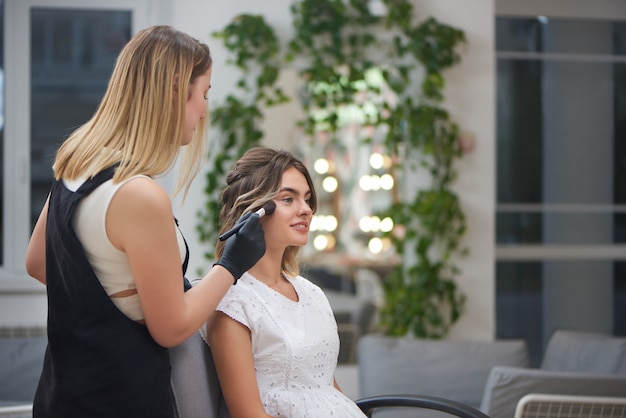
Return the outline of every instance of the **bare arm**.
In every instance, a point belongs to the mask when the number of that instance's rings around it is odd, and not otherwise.
[[[336,378],[334,378],[333,381],[333,385],[338,391],[342,392],[342,391],[336,380]]]
[[[47,216],[49,200],[47,199],[36,223],[34,229],[27,247],[25,265],[28,274],[45,285],[46,283],[46,268],[45,264],[46,258],[45,254],[46,250],[45,241],[45,233],[47,221]]]
[[[255,373],[250,332],[246,327],[221,312],[216,312],[210,322],[208,329],[208,338],[220,383],[230,414],[232,418],[272,418],[264,410],[260,396]]]
[[[145,178],[138,178],[130,181],[121,187],[114,196],[107,212],[106,225],[109,238],[116,247],[128,255],[132,272],[144,315],[146,325],[155,341],[166,347],[177,345],[187,338],[195,331],[211,316],[220,300],[233,283],[233,276],[224,267],[216,266],[195,286],[187,292],[183,292],[181,263],[170,199],[165,190],[153,180]]]

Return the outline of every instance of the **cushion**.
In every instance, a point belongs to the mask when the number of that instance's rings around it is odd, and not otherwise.
[[[40,337],[32,337],[0,338],[0,400],[32,403],[42,370],[44,357],[47,344],[47,338],[44,336]]]
[[[541,366],[541,370],[580,372],[607,374],[626,374],[626,338],[619,338],[601,334],[575,331],[557,330],[548,342]]]
[[[358,357],[360,397],[390,394],[415,394],[437,396],[461,402],[477,408],[480,404],[484,387],[487,381],[491,368],[496,365],[527,367],[529,362],[527,346],[523,340],[475,341],[430,340],[410,338],[398,338],[369,334],[362,337],[359,342]]]
[[[614,375],[604,375],[588,373],[562,372],[548,371],[537,369],[528,369],[512,367],[497,366],[492,369],[485,387],[485,392],[480,406],[481,410],[492,418],[512,418],[517,404],[522,397],[529,393],[578,395],[595,396],[619,396],[623,397],[626,392],[626,376]]]

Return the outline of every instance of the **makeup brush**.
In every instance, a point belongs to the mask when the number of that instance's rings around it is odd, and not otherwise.
[[[257,214],[261,217],[265,215],[272,215],[276,208],[276,204],[273,200],[269,200],[271,201],[266,202],[262,207],[255,212]],[[230,237],[234,234],[238,232],[245,223],[246,222],[242,222],[237,224],[232,228],[223,234],[219,236],[219,241],[224,241]]]

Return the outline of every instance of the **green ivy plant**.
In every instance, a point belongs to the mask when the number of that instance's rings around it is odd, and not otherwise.
[[[236,84],[236,92],[228,95],[222,104],[211,108],[211,122],[214,133],[208,158],[210,170],[206,171],[204,192],[206,196],[205,204],[197,214],[199,221],[196,228],[201,242],[207,243],[207,249],[204,254],[205,259],[212,261],[219,228],[220,194],[225,184],[225,174],[246,150],[260,144],[263,134],[260,125],[263,120],[262,109],[286,102],[290,100],[276,84],[282,64],[280,45],[272,27],[267,24],[262,16],[243,14],[238,16],[220,32],[214,32],[213,36],[222,41],[230,55],[227,63],[234,66],[240,71],[241,75]]]
[[[454,164],[462,154],[459,144],[459,128],[442,105],[445,85],[443,72],[460,61],[459,46],[465,42],[464,32],[430,18],[414,24],[415,14],[410,0],[382,0],[387,11],[382,17],[371,13],[368,0],[298,0],[291,7],[295,35],[289,42],[284,59],[298,68],[303,85],[300,101],[306,116],[298,123],[312,141],[321,132],[331,137],[330,146],[342,148],[342,109],[348,106],[361,106],[365,117],[362,144],[376,143],[395,162],[391,170],[400,183],[408,184],[410,177],[427,176],[430,184],[410,193],[396,193],[397,199],[378,215],[392,218],[397,228],[387,234],[401,260],[384,280],[385,302],[379,319],[382,332],[395,336],[411,335],[427,338],[442,338],[460,317],[465,300],[454,279],[460,273],[453,256],[467,253],[461,242],[466,229],[465,218],[459,200],[452,187],[457,175]],[[223,148],[237,151],[216,159],[218,163],[208,182],[206,212],[201,221],[205,241],[216,240],[205,228],[217,215],[215,192],[224,162],[260,140],[262,133],[258,129],[260,105],[287,100],[274,86],[280,64],[278,43],[271,43],[263,60],[259,55],[268,42],[260,36],[272,32],[259,16],[238,18],[219,35],[236,58],[233,62],[246,74],[237,86],[253,96],[247,104],[231,97],[213,112],[213,121],[230,145]],[[245,82],[252,72],[251,62],[261,66],[271,63],[270,75],[250,87]],[[392,91],[395,100],[375,100],[384,90]],[[265,101],[262,91],[272,91],[270,102]],[[384,82],[371,82],[373,72]],[[264,74],[263,69],[257,69],[254,74]]]
[[[413,196],[404,192],[380,217],[391,217],[398,228],[388,234],[401,261],[384,280],[385,300],[380,319],[382,330],[389,335],[400,336],[409,333],[418,337],[441,338],[458,319],[463,309],[464,297],[459,291],[454,279],[459,272],[452,255],[466,252],[460,243],[466,229],[464,213],[452,186],[457,174],[453,164],[462,154],[458,141],[459,129],[442,106],[444,83],[443,71],[459,62],[458,46],[465,41],[464,32],[430,18],[414,25],[414,8],[408,0],[382,0],[388,10],[384,16],[372,15],[366,0],[301,0],[292,6],[296,35],[290,44],[289,58],[306,62],[300,73],[308,86],[303,103],[307,117],[301,124],[311,137],[321,129],[334,136],[341,131],[341,108],[356,103],[355,96],[366,94],[380,94],[380,87],[366,83],[368,70],[378,69],[386,84],[395,94],[395,103],[385,101],[377,103],[376,113],[371,111],[372,101],[365,101],[368,108],[366,124],[374,134],[363,138],[364,142],[376,141],[377,132],[381,146],[396,164],[391,168],[398,180],[417,175],[430,176],[430,185],[415,192]],[[322,89],[317,87],[332,83],[333,89]],[[340,143],[341,139],[338,135],[333,141]]]

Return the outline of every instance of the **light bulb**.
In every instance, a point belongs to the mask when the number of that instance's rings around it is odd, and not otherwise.
[[[329,193],[332,193],[336,191],[338,187],[338,182],[336,178],[332,176],[325,177],[322,183],[322,186],[325,191]]]
[[[372,153],[369,159],[370,166],[374,169],[380,169],[383,167],[384,163],[384,159],[382,154],[378,153]]]
[[[325,174],[329,171],[330,165],[327,159],[323,158],[318,158],[314,163],[314,170],[319,174]]]

